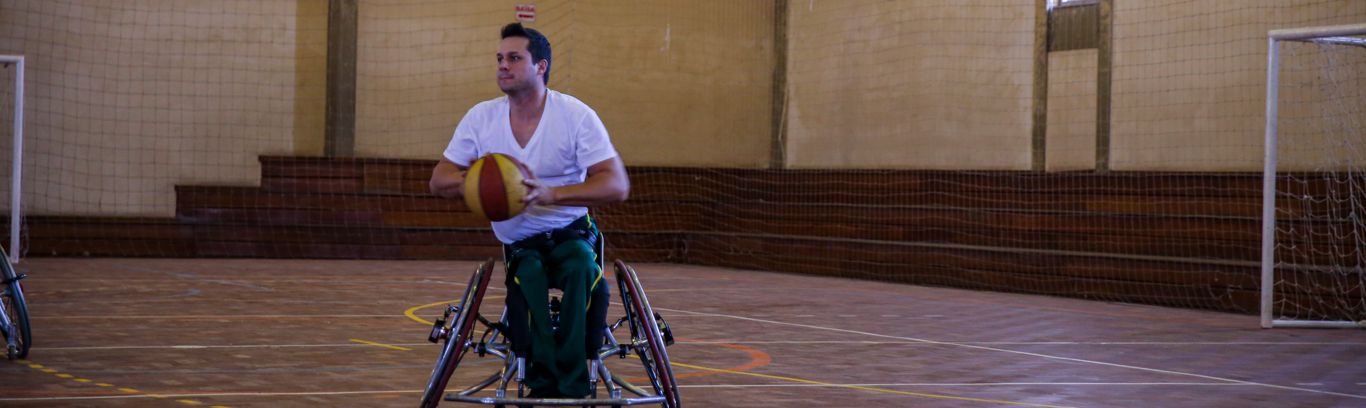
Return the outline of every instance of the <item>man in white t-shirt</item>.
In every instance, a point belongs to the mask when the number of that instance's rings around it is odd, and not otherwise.
[[[514,352],[528,359],[526,383],[531,389],[531,397],[583,397],[589,394],[588,358],[601,346],[609,296],[592,248],[598,234],[586,208],[625,201],[629,192],[629,179],[598,115],[579,99],[546,88],[552,59],[549,41],[540,33],[516,23],[504,26],[498,52],[497,84],[506,96],[480,103],[468,111],[457,127],[443,158],[434,169],[430,185],[433,193],[446,198],[460,198],[468,165],[490,152],[506,154],[526,165],[532,176],[528,181],[527,207],[519,216],[492,224],[496,237],[508,247],[508,329]],[[553,330],[549,317],[549,287],[564,290],[558,330]]]

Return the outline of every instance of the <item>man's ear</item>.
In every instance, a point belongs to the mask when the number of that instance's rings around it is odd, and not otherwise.
[[[537,75],[542,77],[548,70],[549,60],[543,59],[537,62],[537,68],[538,66]]]

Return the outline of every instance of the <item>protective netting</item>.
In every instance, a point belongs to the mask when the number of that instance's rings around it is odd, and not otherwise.
[[[1295,320],[1366,320],[1366,281],[1362,268],[1366,263],[1366,227],[1362,218],[1366,211],[1366,127],[1366,42],[1364,37],[1335,37],[1326,39],[1281,42],[1281,68],[1279,72],[1277,197],[1276,250],[1275,312],[1277,318]]]
[[[676,262],[1250,312],[1257,311],[1265,38],[1268,29],[1341,23],[1366,18],[1366,4],[1357,0],[1216,2],[1190,0],[1066,2],[1058,7],[1111,7],[1088,22],[1111,24],[1109,43],[1044,55],[1047,71],[1040,71],[1038,1],[812,0],[707,1],[551,0],[536,3],[536,19],[525,24],[546,33],[554,49],[549,87],[575,96],[598,111],[631,173],[631,201],[593,210],[608,235],[609,255],[637,262]],[[428,194],[430,171],[462,116],[475,103],[501,96],[494,82],[499,27],[513,21],[516,2],[485,0],[360,0],[358,13],[354,158],[323,158],[327,96],[328,2],[291,0],[0,0],[0,53],[29,56],[25,198],[27,255],[431,259],[474,259],[500,253],[486,222],[473,217],[461,202]],[[1281,246],[1283,263],[1356,268],[1355,227],[1344,223],[1356,207],[1320,204],[1358,198],[1350,187],[1325,197],[1287,199],[1285,233],[1307,233]],[[1308,150],[1283,154],[1296,177],[1347,177],[1350,159]],[[1328,303],[1340,301],[1324,287],[1352,288],[1344,271],[1321,287],[1288,278],[1282,285]],[[1343,88],[1362,86],[1349,60],[1333,70]],[[1047,107],[1043,151],[1035,152],[1035,109]],[[1343,143],[1307,133],[1305,148],[1333,151]],[[1345,120],[1319,126],[1360,140],[1360,127]],[[1306,104],[1306,117],[1324,118],[1331,106]],[[1332,156],[1332,174],[1311,163]]]
[[[255,156],[266,152],[289,153],[294,120],[296,60],[294,1],[158,1],[107,2],[95,1],[5,1],[0,18],[0,34],[5,40],[0,53],[26,55],[28,65],[25,172],[27,210],[33,215],[171,216],[175,209],[174,185],[183,183],[254,184],[260,180]]]

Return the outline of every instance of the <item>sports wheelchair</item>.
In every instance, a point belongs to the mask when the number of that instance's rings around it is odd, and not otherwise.
[[[428,339],[434,343],[445,341],[423,396],[421,408],[435,408],[442,398],[449,380],[464,356],[472,352],[481,357],[491,354],[503,360],[503,364],[496,372],[477,384],[443,398],[448,401],[493,405],[497,408],[539,406],[606,406],[615,407],[646,404],[659,404],[665,408],[678,408],[680,404],[677,386],[665,348],[673,343],[672,332],[663,318],[652,310],[634,269],[620,260],[614,262],[615,275],[621,303],[625,306],[625,316],[604,327],[604,344],[589,362],[591,394],[585,398],[525,398],[527,389],[525,385],[526,359],[513,352],[508,334],[499,328],[507,328],[507,308],[496,322],[492,322],[479,312],[495,261],[491,258],[481,264],[474,273],[458,306],[447,306],[441,319],[436,320]],[[609,371],[601,359],[615,355],[623,359],[633,352],[642,363],[652,390],[641,389]],[[612,332],[624,325],[630,329],[630,342],[618,342]],[[603,239],[600,234],[594,245],[598,267],[602,268]],[[551,300],[551,321],[558,326],[558,297]],[[473,394],[496,384],[492,397],[477,397]],[[476,339],[474,328],[477,323],[485,328]],[[598,385],[601,381],[607,395],[599,398]],[[508,395],[508,388],[515,382],[515,397]],[[636,396],[624,398],[622,389]],[[504,247],[505,259],[509,249]]]

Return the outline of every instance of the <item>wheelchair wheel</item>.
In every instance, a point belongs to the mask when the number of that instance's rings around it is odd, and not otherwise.
[[[442,348],[440,356],[434,368],[429,382],[424,392],[421,408],[435,408],[442,398],[448,382],[468,347],[481,303],[489,282],[494,262],[491,258],[482,264],[473,275],[458,308],[456,315],[451,318],[447,332],[446,342]]]
[[[17,347],[12,353],[7,352],[7,357],[23,359],[27,357],[31,344],[31,332],[29,316],[21,285],[18,281],[18,276],[9,261],[8,255],[0,249],[0,257],[6,258],[0,261],[0,279],[8,283],[3,289],[3,301],[6,314],[15,331]]]
[[[665,341],[655,320],[655,315],[634,270],[618,259],[615,263],[616,275],[622,301],[625,306],[633,342],[638,339],[643,345],[635,349],[642,362],[657,395],[665,396],[665,400],[662,405],[666,408],[678,408],[680,404],[677,386],[665,348]]]

